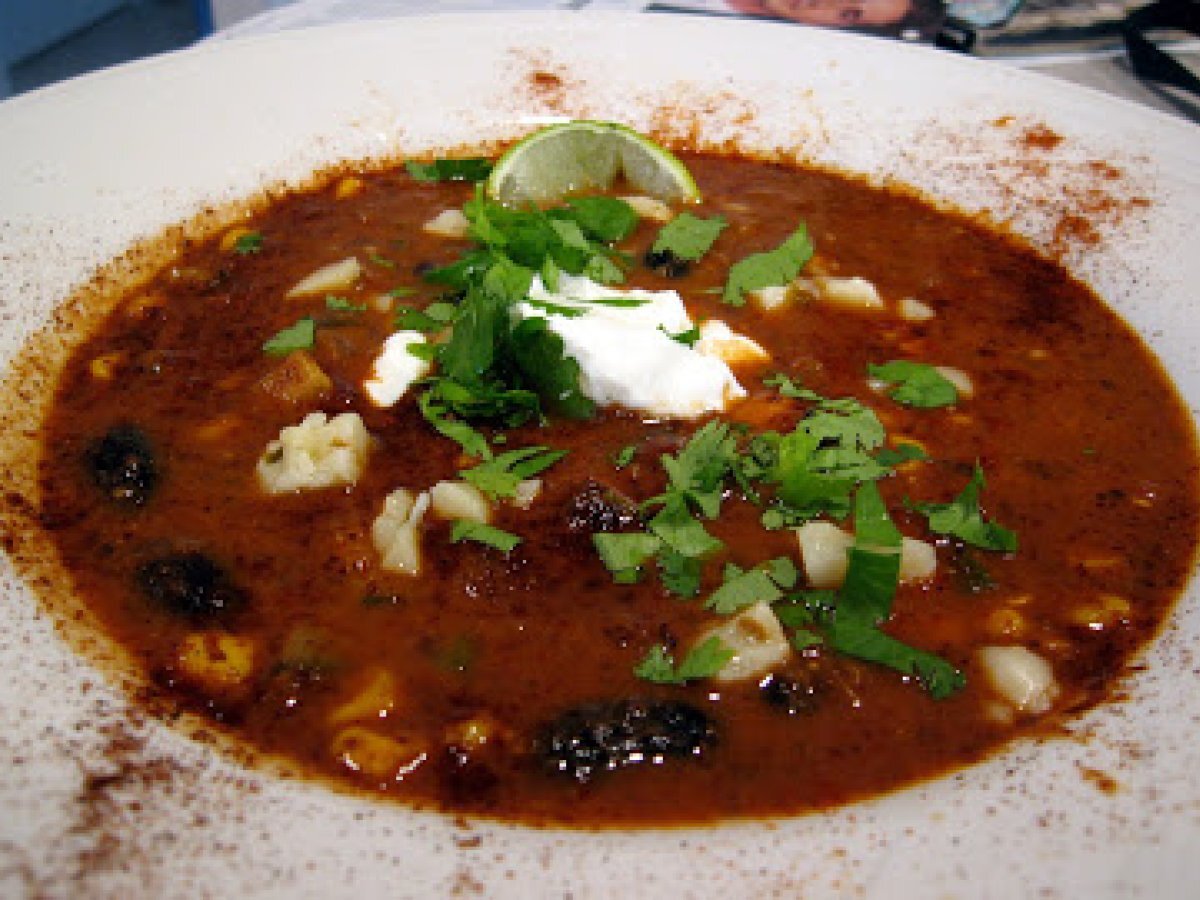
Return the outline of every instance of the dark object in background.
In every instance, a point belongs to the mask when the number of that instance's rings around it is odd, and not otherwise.
[[[1135,74],[1142,78],[1179,88],[1200,96],[1200,78],[1151,40],[1146,34],[1157,30],[1172,29],[1200,36],[1200,3],[1195,0],[1161,0],[1129,15],[1122,27],[1128,59]]]

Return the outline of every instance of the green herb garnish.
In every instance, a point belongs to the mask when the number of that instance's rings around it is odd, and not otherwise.
[[[484,158],[465,158],[463,159],[438,159],[431,162],[422,162],[410,160],[405,162],[405,168],[415,180],[426,182],[457,181],[479,182],[487,178],[491,171],[492,162]]]
[[[248,232],[237,237],[234,242],[233,248],[236,253],[242,256],[256,254],[260,252],[264,243],[264,238],[262,234],[258,232]]]
[[[281,330],[265,342],[262,346],[263,351],[269,355],[284,356],[294,351],[310,349],[314,346],[316,327],[314,319],[310,317],[304,317],[293,324]]]
[[[518,536],[486,524],[467,520],[455,520],[451,527],[451,541],[455,543],[465,540],[476,542],[496,549],[507,555],[522,542],[522,538]]]
[[[682,685],[689,681],[711,677],[720,671],[735,656],[734,651],[723,644],[718,637],[712,636],[690,651],[677,668],[674,664],[674,659],[663,645],[654,645],[633,671],[637,677],[659,684]]]
[[[735,306],[744,305],[744,292],[771,286],[784,285],[795,279],[814,253],[814,248],[805,226],[801,224],[781,245],[773,250],[754,254],[734,264],[731,268],[721,297],[725,303]]]
[[[915,509],[927,516],[929,528],[936,533],[956,537],[971,545],[982,549],[1011,553],[1017,552],[1018,540],[1014,532],[995,523],[986,521],[979,504],[980,495],[985,486],[983,469],[976,463],[973,476],[968,484],[952,502],[945,504],[927,503],[914,505]]]
[[[566,455],[566,451],[552,450],[542,446],[529,446],[508,451],[482,463],[476,467],[459,472],[462,478],[473,485],[493,500],[515,497],[518,484],[553,465]]]
[[[932,365],[905,360],[895,360],[881,365],[868,364],[868,373],[871,377],[895,386],[887,393],[893,400],[904,405],[920,408],[934,408],[954,405],[958,399],[958,392],[955,386]]]
[[[728,224],[722,216],[716,216],[710,219],[703,219],[685,211],[678,215],[662,227],[651,248],[652,253],[669,253],[679,260],[696,261],[702,258]]]

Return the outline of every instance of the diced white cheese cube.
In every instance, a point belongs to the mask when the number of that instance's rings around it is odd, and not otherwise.
[[[397,331],[385,340],[381,351],[373,364],[371,377],[363,382],[363,388],[373,404],[379,407],[391,407],[406,393],[413,383],[426,376],[431,371],[432,363],[414,356],[407,348],[427,342],[425,336],[417,331]]]
[[[746,291],[749,296],[762,310],[770,312],[780,309],[790,301],[794,292],[794,285],[773,285],[762,288]]]
[[[463,238],[467,236],[469,229],[469,221],[460,209],[454,208],[444,210],[431,220],[425,223],[422,227],[427,233],[450,238]]]
[[[797,528],[797,537],[800,548],[801,559],[809,584],[817,589],[832,589],[840,587],[844,580],[849,561],[848,550],[856,544],[854,536],[832,523],[812,520]],[[901,544],[899,578],[901,583],[931,578],[936,572],[936,550],[933,544],[903,536]]]
[[[727,621],[701,635],[695,644],[698,645],[715,636],[735,655],[713,677],[715,681],[729,682],[745,680],[762,676],[783,662],[791,652],[791,647],[779,622],[769,604],[761,602],[749,607]]]
[[[830,303],[841,306],[866,309],[880,309],[884,307],[883,301],[874,285],[870,282],[860,277],[813,276],[812,280],[821,299]]]
[[[325,413],[315,412],[306,416],[299,424],[282,428],[278,439],[270,442],[258,462],[256,469],[260,484],[268,493],[283,493],[298,490],[308,490],[355,483],[361,475],[370,447],[370,437],[358,413],[342,413],[329,420]]]
[[[480,490],[467,481],[439,481],[430,489],[431,507],[436,514],[445,519],[460,519],[486,524],[491,518],[491,507],[487,499]]]
[[[356,257],[351,256],[337,262],[321,267],[302,279],[286,293],[289,298],[313,296],[344,290],[352,287],[361,275],[361,266]]]
[[[1050,663],[1044,658],[1022,646],[985,646],[978,651],[977,657],[990,684],[999,696],[1020,713],[1039,714],[1049,711],[1060,690]]]
[[[911,297],[901,298],[898,308],[900,316],[908,321],[917,322],[926,321],[935,317],[936,312],[930,305]]]
[[[419,575],[421,561],[420,548],[420,524],[431,503],[430,493],[423,492],[414,497],[411,491],[399,487],[385,498],[383,509],[372,525],[372,541],[381,558],[382,570],[410,575]]]
[[[655,198],[644,195],[632,195],[619,197],[633,208],[636,214],[641,218],[664,224],[670,221],[675,217],[675,213],[670,206]]]
[[[719,320],[707,320],[700,325],[700,337],[694,346],[696,351],[704,355],[715,357],[731,365],[768,361],[770,357],[766,350],[758,343],[746,336],[732,331],[727,324]]]
[[[971,376],[962,369],[946,366],[935,366],[936,371],[954,386],[960,395],[964,397],[971,397],[974,393],[974,385]]]

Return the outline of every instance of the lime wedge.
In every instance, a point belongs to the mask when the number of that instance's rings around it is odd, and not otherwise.
[[[701,198],[694,180],[682,162],[665,148],[627,127],[616,123],[581,120],[548,126],[526,137],[509,149],[495,165],[486,184],[487,196],[506,205],[549,204],[570,193],[605,190],[610,187],[619,175],[623,175],[634,190],[668,203],[695,203]]]

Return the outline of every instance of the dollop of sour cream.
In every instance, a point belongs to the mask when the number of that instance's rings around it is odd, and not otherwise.
[[[581,391],[599,405],[617,405],[663,417],[691,418],[725,409],[730,402],[747,394],[725,361],[718,356],[672,338],[695,327],[677,291],[618,290],[583,277],[561,274],[555,291],[549,291],[539,276],[534,279],[527,301],[514,307],[514,316],[546,318],[548,328],[563,340],[565,353],[579,362]],[[554,311],[554,306],[578,311],[570,314]]]

